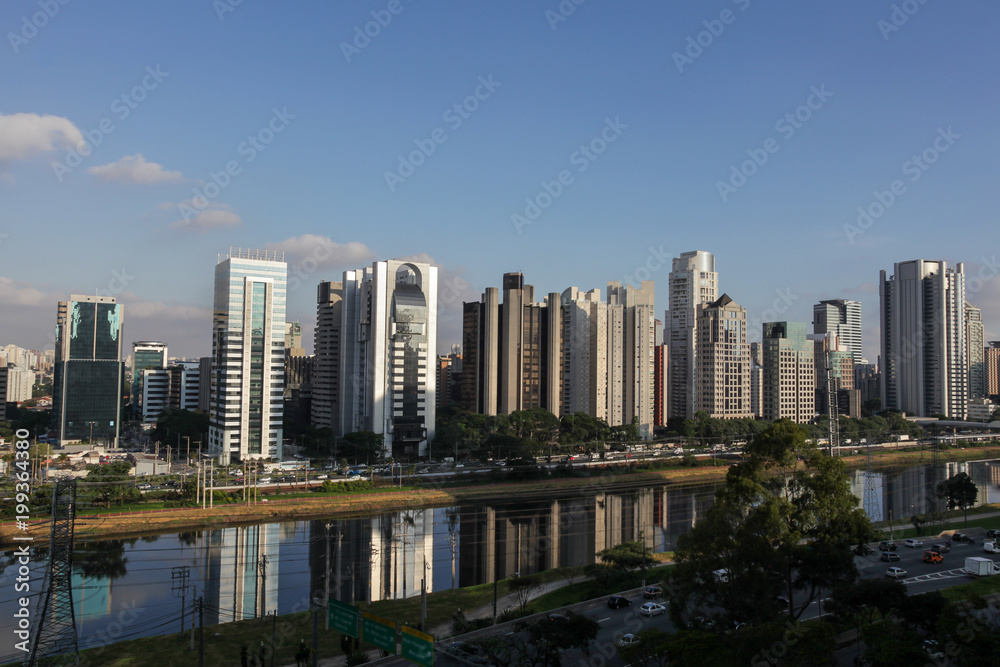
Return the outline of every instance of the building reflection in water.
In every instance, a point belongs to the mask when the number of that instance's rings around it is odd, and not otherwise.
[[[280,523],[246,526],[207,531],[208,539],[204,554],[205,566],[205,597],[207,614],[206,623],[211,624],[264,616],[278,609]]]

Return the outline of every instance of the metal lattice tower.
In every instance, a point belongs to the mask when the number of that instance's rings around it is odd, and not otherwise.
[[[25,667],[33,667],[47,665],[79,665],[78,640],[74,612],[72,590],[72,562],[76,491],[76,479],[59,481],[54,485],[53,496],[49,565],[42,591],[43,595],[39,613],[35,616],[36,624],[32,649],[24,663]]]
[[[874,469],[874,459],[872,443],[873,437],[869,437],[866,446],[866,463],[864,475],[865,484],[864,488],[863,499],[864,510],[871,521],[877,522],[882,520],[881,504],[876,483],[876,473]]]

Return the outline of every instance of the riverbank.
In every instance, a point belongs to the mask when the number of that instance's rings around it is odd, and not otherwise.
[[[663,485],[714,484],[724,480],[728,467],[726,460],[715,459],[691,467],[675,464],[663,469],[647,470],[621,463],[586,476],[556,477],[538,480],[502,482],[492,481],[464,484],[444,484],[399,490],[389,488],[353,494],[333,493],[316,493],[309,497],[286,498],[274,497],[251,505],[239,504],[218,505],[212,509],[182,508],[147,510],[137,507],[124,511],[113,511],[78,515],[75,528],[75,539],[127,538],[160,533],[200,530],[275,521],[344,518],[380,512],[510,500],[514,498],[532,499]],[[881,451],[873,462],[880,469],[929,463],[936,457],[938,461],[962,461],[1000,458],[1000,447],[972,447],[956,450]],[[36,545],[49,539],[50,523],[47,518],[28,522],[28,530],[21,530],[13,520],[0,523],[0,540],[9,545],[15,535],[33,537]],[[866,465],[866,456],[843,457],[848,469],[860,469]]]

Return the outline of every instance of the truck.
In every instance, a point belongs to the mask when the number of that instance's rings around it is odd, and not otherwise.
[[[965,571],[970,575],[975,577],[986,576],[994,574],[996,566],[993,560],[983,557],[967,557],[965,561]]]

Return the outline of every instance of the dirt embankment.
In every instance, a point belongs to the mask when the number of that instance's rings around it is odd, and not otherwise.
[[[589,477],[563,478],[535,481],[469,485],[397,491],[388,489],[376,492],[318,495],[314,498],[272,499],[252,505],[236,504],[217,506],[213,509],[183,508],[160,510],[136,510],[126,513],[116,512],[113,508],[106,513],[78,516],[75,526],[75,539],[140,536],[144,534],[191,530],[200,530],[271,521],[337,518],[404,509],[452,505],[474,502],[508,501],[514,498],[539,498],[597,491],[612,491],[662,484],[704,484],[723,480],[728,468],[723,460],[718,466],[687,467],[656,471],[630,472],[626,466],[600,471]],[[14,535],[35,537],[34,544],[43,543],[49,539],[50,524],[48,520],[29,521],[29,531],[20,531],[14,521],[0,523],[0,543],[6,547],[12,544]],[[930,451],[911,452],[882,452],[877,456],[876,465],[886,467],[927,463],[933,459]],[[1000,458],[1000,447],[940,451],[938,461],[951,461]],[[844,457],[845,464],[851,469],[865,466],[865,456]]]

